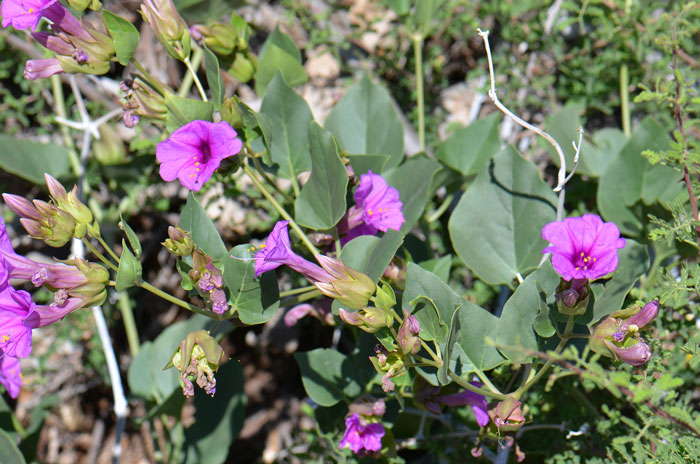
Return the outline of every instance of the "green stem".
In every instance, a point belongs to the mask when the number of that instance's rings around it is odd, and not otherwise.
[[[284,306],[292,306],[312,299],[323,295],[319,290],[315,290],[307,293],[301,294],[297,296],[281,302],[280,304]]]
[[[449,207],[454,197],[454,193],[449,193],[444,199],[440,206],[429,216],[425,219],[428,223],[432,223],[439,219]]]
[[[282,298],[296,295],[304,293],[318,289],[313,285],[303,287],[286,291],[282,292],[280,292],[279,297]]]
[[[82,169],[79,157],[67,126],[60,124],[60,129],[64,144],[68,152],[71,165],[73,172],[76,177],[79,177]],[[65,107],[65,103],[63,90],[59,75],[51,75],[52,90],[56,115],[64,119],[68,119]]]
[[[623,64],[620,68],[620,86],[621,108],[621,115],[623,132],[627,138],[631,137],[631,125],[629,103],[629,74],[627,65]]]
[[[216,319],[216,315],[210,311],[193,305],[182,300],[159,289],[148,282],[143,281],[138,284],[138,286],[176,305],[195,313]]]
[[[164,87],[146,71],[144,67],[133,57],[131,61],[141,74],[144,80],[155,89],[162,95],[166,95],[166,91]]]
[[[433,360],[441,365],[443,364],[442,359],[429,347],[425,341],[421,339],[421,344],[423,348],[427,351]]]
[[[458,384],[465,389],[481,395],[499,400],[505,400],[508,396],[501,394],[497,393],[477,387],[471,384],[471,383],[460,377],[450,370],[448,371],[450,378]]]
[[[256,170],[270,186],[271,186],[290,203],[293,204],[294,200],[290,195],[285,192],[265,173],[263,168],[260,162],[257,157],[250,157]]]
[[[502,393],[490,380],[480,369],[478,369],[474,366],[475,371],[474,371],[482,382],[494,393],[498,394],[502,394]]]
[[[208,101],[206,94],[198,77],[192,62],[191,62],[189,57],[186,57],[183,62],[192,76],[192,77],[201,97],[204,102]],[[201,62],[201,58],[197,64],[197,68]],[[195,59],[197,56],[195,50]],[[201,50],[200,53],[201,56]]]
[[[420,361],[420,363],[438,368],[441,367],[441,364],[427,358],[415,355],[412,355],[413,358],[419,361]],[[412,367],[418,364],[412,363]]]
[[[21,438],[25,438],[27,434],[26,430],[25,429],[15,414],[14,411],[10,410],[11,418],[11,420],[13,427],[18,434]]]
[[[272,205],[278,212],[282,218],[288,221],[290,226],[311,253],[314,255],[320,254],[319,250],[315,247],[301,229],[282,206],[277,201],[266,187],[262,184],[253,170],[245,164],[243,164],[243,171],[246,173],[263,195]]]
[[[336,256],[339,260],[340,257],[341,251],[341,243],[338,232],[337,228],[333,227],[335,228],[332,228],[332,233],[334,241]]]
[[[415,63],[415,71],[416,85],[418,120],[418,135],[420,151],[425,153],[425,127],[424,100],[423,77],[423,62],[422,58],[423,34],[417,34],[412,37],[413,43]]]
[[[83,237],[82,241],[89,250],[101,261],[109,267],[114,271],[117,272],[119,268],[115,264],[110,261],[91,244],[89,240],[85,237]]]
[[[538,382],[541,377],[546,373],[553,363],[553,357],[550,357],[539,371],[524,385],[514,392],[514,396],[518,399],[522,397],[525,392],[533,385]],[[567,321],[565,328],[559,343],[554,351],[555,355],[559,355],[570,338],[574,323],[574,315],[569,315]]]
[[[119,292],[119,309],[121,313],[131,356],[134,358],[138,355],[140,347],[139,338],[131,304],[127,291]]]
[[[120,257],[116,255],[116,254],[112,249],[111,247],[107,245],[105,241],[102,239],[101,235],[97,235],[96,238],[101,245],[107,252],[117,263],[117,264],[120,263]]]

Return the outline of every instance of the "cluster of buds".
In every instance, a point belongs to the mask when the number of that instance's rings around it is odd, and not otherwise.
[[[395,384],[391,379],[402,375],[406,372],[404,358],[397,350],[390,352],[382,346],[378,345],[375,348],[375,356],[369,358],[378,373],[382,374],[382,390],[388,393],[395,390]]]
[[[640,309],[638,305],[616,312],[602,320],[596,327],[590,338],[590,346],[592,350],[600,354],[620,360],[633,366],[640,366],[648,362],[651,357],[651,351],[649,345],[640,336],[639,331],[655,319],[659,311],[659,300],[653,300]]]
[[[138,79],[126,79],[120,83],[121,90],[124,92],[125,99],[122,105],[125,111],[123,121],[125,126],[130,127],[135,127],[142,116],[148,119],[166,120],[168,110],[164,96],[149,83]],[[162,88],[166,88],[163,84]]]
[[[224,351],[215,339],[206,330],[199,330],[189,334],[180,344],[164,369],[175,367],[180,373],[179,380],[185,396],[194,397],[194,388],[193,381],[209,395],[213,397],[216,391],[216,380],[214,375],[224,358]]]
[[[315,280],[314,284],[323,294],[334,299],[338,300],[340,304],[353,309],[364,307],[375,292],[376,286],[371,278],[365,274],[351,268],[340,261],[334,259],[323,255],[316,255],[315,258],[326,274],[322,279]]]
[[[48,77],[61,72],[94,74],[99,75],[107,73],[110,68],[110,62],[115,53],[114,43],[102,24],[97,27],[85,24],[74,16],[56,0],[43,0],[36,2],[24,2],[16,0],[4,0],[2,4],[3,26],[11,24],[17,29],[31,28],[33,37],[42,45],[56,54],[55,58],[30,60],[26,63],[24,77],[31,80]],[[50,21],[51,32],[36,32],[37,25],[42,17]]]
[[[178,227],[169,226],[168,233],[169,238],[165,240],[162,244],[172,255],[179,257],[191,256],[195,248],[194,243],[189,233]]]
[[[233,13],[230,24],[215,22],[204,25],[196,25],[189,29],[192,37],[199,43],[207,46],[219,59],[222,69],[227,69],[230,74],[241,82],[247,82],[254,76],[258,63],[258,59],[248,48],[248,44],[251,33],[251,27],[239,16]]]
[[[190,34],[186,23],[179,13],[171,0],[145,0],[141,6],[141,13],[144,19],[150,26],[156,37],[164,46],[171,57],[180,61],[184,61],[189,59],[191,49],[190,38]]]
[[[588,279],[573,279],[569,281],[562,279],[557,289],[556,298],[557,306],[560,313],[569,316],[583,315],[587,309],[591,291]]]
[[[389,285],[383,284],[379,287],[372,284],[376,290],[375,295],[365,301],[358,311],[348,311],[344,309],[339,309],[339,315],[346,324],[356,326],[369,333],[373,333],[383,328],[393,326],[394,320],[391,310],[396,304],[396,299],[393,290]],[[366,306],[369,301],[372,301],[373,306]]]
[[[82,238],[89,234],[95,237],[99,232],[98,222],[93,222],[93,216],[89,208],[79,200],[77,186],[69,192],[54,178],[48,174],[44,174],[51,197],[51,204],[37,199],[30,201],[21,196],[10,194],[2,194],[3,198],[8,207],[20,216],[20,222],[31,237],[43,241],[48,245],[54,247],[60,247],[66,244],[73,238]]]

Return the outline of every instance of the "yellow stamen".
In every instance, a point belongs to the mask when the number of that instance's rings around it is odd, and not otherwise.
[[[2,340],[3,343],[7,342],[10,339],[9,335],[3,335]]]

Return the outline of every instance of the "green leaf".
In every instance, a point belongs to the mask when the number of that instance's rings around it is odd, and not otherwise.
[[[146,342],[142,344],[139,353],[129,366],[128,373],[128,384],[132,393],[150,401],[160,404],[170,397],[176,389],[180,388],[179,379],[179,372],[174,368],[163,370],[182,340],[191,332],[212,326],[216,323],[205,316],[195,315],[189,319],[170,325],[152,342]]]
[[[250,247],[246,245],[238,245],[230,250],[224,260],[224,284],[229,292],[229,302],[232,308],[236,312],[243,323],[252,325],[266,322],[274,316],[279,308],[279,293],[277,281],[273,273],[265,273],[257,281],[254,277],[254,264],[253,255],[248,251]]]
[[[133,230],[123,218],[120,213],[120,219],[119,226],[125,233],[127,237],[130,246],[133,251],[135,256],[138,258],[141,256],[142,251],[142,247],[139,240],[137,236]]]
[[[460,333],[461,326],[460,325],[459,311],[462,306],[458,306],[452,316],[450,323],[446,342],[442,348],[442,356],[443,364],[437,369],[437,378],[441,385],[446,385],[452,382],[452,381],[448,374],[452,356],[455,344]]]
[[[427,34],[430,28],[430,23],[439,7],[440,7],[444,0],[418,0],[415,4],[415,11],[412,18],[414,24],[420,28],[423,34]]]
[[[511,284],[516,275],[537,266],[542,256],[541,251],[547,244],[541,237],[541,229],[547,223],[555,220],[556,196],[540,177],[537,168],[519,155],[513,147],[509,146],[496,155],[485,169],[481,171],[460,200],[449,221],[449,232],[454,248],[470,269],[483,280],[491,284]]]
[[[220,21],[222,18],[227,17],[237,8],[245,6],[244,0],[173,0],[177,10],[189,24],[205,24],[212,21]]]
[[[591,285],[595,298],[592,317],[589,325],[596,323],[605,316],[622,309],[626,296],[635,284],[640,276],[648,271],[650,264],[650,260],[647,247],[627,238],[625,248],[618,251],[619,260],[617,269],[609,280]],[[580,323],[590,322],[583,318]]]
[[[57,179],[68,174],[70,169],[69,156],[66,149],[56,144],[42,144],[16,138],[2,134],[0,138],[0,144],[3,148],[0,152],[0,169],[40,185],[45,183],[44,173],[48,173]]]
[[[0,461],[4,464],[25,464],[26,461],[15,443],[6,431],[0,429]]]
[[[453,255],[447,255],[442,257],[420,262],[419,264],[421,268],[431,272],[436,275],[444,282],[448,283],[453,260]]]
[[[269,151],[270,149],[268,141],[258,114],[236,96],[233,96],[233,101],[241,119],[245,140],[252,143],[261,137],[265,150]]]
[[[115,289],[118,291],[122,291],[136,285],[141,281],[142,271],[141,263],[139,261],[129,249],[123,239],[122,242],[122,246],[123,248],[117,273],[115,280]]]
[[[281,75],[277,74],[271,81],[261,105],[260,115],[265,117],[259,119],[263,124],[263,131],[270,145],[270,154],[272,162],[279,165],[279,175],[288,179],[293,179],[298,173],[311,170],[311,160],[309,138],[309,125],[313,119],[312,115],[307,103],[287,85]]]
[[[133,56],[140,39],[139,32],[133,24],[125,19],[106,10],[102,10],[105,25],[109,33],[113,40],[117,59],[121,65],[125,66],[129,64]]]
[[[338,156],[336,143],[331,133],[322,128],[313,121],[309,124],[308,135],[312,168],[311,175],[295,202],[295,216],[298,224],[316,230],[327,230],[336,225],[346,212],[346,194],[348,179],[346,168]]]
[[[384,176],[388,183],[399,191],[400,199],[403,204],[402,211],[406,221],[401,228],[401,233],[408,234],[423,213],[428,199],[428,195],[433,177],[440,167],[438,163],[424,156],[416,156],[407,160],[399,167],[386,172]]]
[[[168,113],[166,119],[166,130],[170,133],[178,129],[182,126],[194,120],[200,120],[211,121],[214,108],[213,102],[204,102],[199,100],[183,98],[171,93],[166,93],[165,102],[168,109]]]
[[[341,147],[351,154],[380,154],[389,155],[391,159],[386,163],[385,170],[397,166],[403,158],[403,125],[389,94],[384,88],[373,83],[366,76],[353,86],[333,109],[325,121],[325,128],[331,131],[337,138]]]
[[[220,71],[220,67],[218,59],[210,49],[204,45],[203,45],[205,68],[208,86],[211,92],[211,99],[216,110],[220,109],[223,100],[224,88],[223,82]]]
[[[333,349],[319,348],[311,351],[294,353],[294,356],[299,366],[301,372],[303,385],[309,397],[318,405],[327,407],[332,406],[345,398],[347,389],[350,388],[351,392],[357,391],[359,393],[360,388],[355,379],[353,364],[347,356]]]
[[[498,134],[498,128],[501,118],[498,113],[493,113],[485,118],[475,121],[468,126],[458,130],[444,142],[440,145],[436,152],[437,158],[448,166],[456,170],[465,176],[476,174],[482,170],[493,156],[499,151],[501,144]]]
[[[184,462],[189,464],[208,463],[215,464],[225,462],[229,454],[229,448],[242,429],[245,417],[246,396],[244,392],[244,379],[242,367],[236,362],[232,360],[222,365],[216,373],[218,391],[213,398],[208,396],[200,389],[195,390],[194,405],[196,412],[194,416],[195,424],[185,429],[185,451],[186,455]]]
[[[389,155],[377,154],[353,154],[347,156],[349,160],[355,176],[359,178],[363,174],[364,174],[371,170],[374,173],[378,174],[382,172],[386,163],[390,157]]]
[[[346,244],[341,251],[341,258],[344,264],[364,273],[371,277],[376,282],[377,282],[395,255],[396,252],[403,242],[403,235],[398,231],[392,230],[388,230],[383,237],[370,236],[366,235],[357,237]]]
[[[525,351],[534,351],[538,350],[537,338],[534,331],[543,336],[550,336],[554,334],[554,329],[549,320],[549,311],[546,300],[547,295],[553,295],[560,280],[559,275],[554,271],[549,260],[524,280],[506,302],[500,316],[498,333],[495,339],[499,346],[500,352],[513,362],[525,362],[529,357]]]
[[[466,301],[458,313],[460,328],[456,343],[461,349],[463,353],[459,359],[461,363],[459,375],[468,372],[473,371],[475,367],[483,371],[491,369],[502,363],[504,359],[496,348],[487,344],[487,338],[493,340],[497,337],[499,330],[499,321],[497,317],[479,306]]]
[[[627,141],[623,132],[618,129],[607,128],[598,131],[591,137],[584,137],[581,150],[579,164],[576,173],[592,177],[600,177],[610,163],[617,155]],[[579,115],[585,110],[585,105],[581,103],[569,103],[557,112],[547,117],[545,125],[546,131],[555,138],[564,152],[568,171],[574,166],[573,160],[575,153],[572,142],[578,143],[579,136],[577,129],[583,125]],[[559,158],[554,148],[541,138],[539,143],[548,150],[555,165],[560,166]]]
[[[192,192],[190,192],[185,205],[182,210],[179,222],[179,227],[190,232],[192,240],[198,248],[211,256],[215,259],[222,259],[228,256],[227,249],[214,225]]]
[[[646,217],[636,206],[640,201],[645,205],[671,202],[684,192],[684,187],[680,182],[681,174],[670,167],[659,165],[652,166],[641,154],[644,150],[663,150],[669,145],[669,138],[665,129],[650,118],[646,118],[636,129],[617,157],[610,163],[600,179],[597,192],[597,203],[602,216],[608,221],[614,221],[624,234],[642,236]]]
[[[268,85],[277,73],[281,73],[282,78],[288,85],[293,87],[305,83],[308,77],[301,62],[301,54],[298,48],[292,40],[286,35],[279,31],[279,28],[275,28],[270,34],[263,45],[260,54],[258,66],[255,76],[255,89],[257,94],[262,98],[266,94]]]

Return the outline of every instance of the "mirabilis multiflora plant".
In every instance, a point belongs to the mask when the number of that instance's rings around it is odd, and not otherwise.
[[[333,453],[357,457],[390,458],[400,449],[392,429],[412,414],[421,418],[411,446],[429,446],[431,423],[455,425],[473,439],[472,456],[484,456],[512,448],[522,457],[517,441],[528,424],[539,420],[528,403],[528,392],[556,368],[587,378],[604,370],[584,371],[590,353],[574,351],[574,339],[586,339],[592,352],[610,358],[609,369],[643,369],[655,355],[652,340],[643,336],[662,310],[661,302],[641,292],[634,295],[648,300],[621,308],[637,277],[619,276],[621,266],[631,266],[630,250],[641,248],[634,239],[622,238],[619,224],[592,213],[564,218],[566,184],[577,168],[568,173],[564,154],[557,145],[560,169],[554,189],[559,195],[558,206],[534,166],[511,148],[489,154],[487,165],[475,172],[460,172],[460,197],[453,209],[451,196],[432,215],[423,215],[428,198],[437,190],[438,169],[456,168],[450,156],[404,158],[401,123],[384,89],[363,78],[334,109],[323,128],[314,122],[308,107],[292,88],[297,62],[284,69],[289,42],[276,30],[259,58],[250,54],[241,17],[233,16],[230,26],[188,25],[170,0],[145,0],[139,11],[169,55],[185,64],[201,99],[178,98],[178,92],[149,74],[132,56],[139,33],[122,18],[107,12],[78,19],[58,1],[2,1],[3,26],[32,31],[32,37],[55,56],[27,62],[26,78],[38,79],[59,73],[105,74],[114,60],[137,69],[123,81],[123,123],[129,127],[150,122],[164,130],[151,162],[162,180],[190,192],[178,225],[170,227],[162,245],[174,256],[186,299],[180,299],[146,281],[141,270],[141,245],[134,231],[122,220],[125,235],[120,254],[103,240],[99,223],[76,188],[68,192],[58,180],[46,175],[50,201],[6,194],[2,197],[30,236],[56,248],[80,240],[101,264],[78,258],[49,264],[38,263],[14,252],[3,224],[0,230],[0,381],[13,398],[23,389],[19,359],[30,355],[33,330],[58,322],[75,310],[104,303],[109,286],[123,292],[135,286],[217,323],[203,328],[193,317],[176,342],[168,341],[177,384],[186,397],[196,396],[195,384],[215,401],[243,395],[228,393],[241,386],[215,378],[235,379],[240,369],[218,342],[239,326],[268,322],[281,305],[290,309],[284,321],[290,326],[309,313],[358,344],[342,352],[333,347],[296,354],[305,388],[315,408],[329,407],[323,433],[332,437]],[[241,184],[258,191],[271,214],[265,242],[226,247],[198,199],[198,193],[220,184],[231,192]],[[451,211],[449,238],[454,246],[468,242],[462,258],[474,276],[515,290],[503,307],[492,313],[459,295],[445,265],[422,259],[411,241],[427,240],[444,212]],[[257,113],[236,98],[223,99],[217,56],[232,55],[231,74],[252,68],[263,104]],[[131,371],[132,390],[158,408],[180,404],[146,381],[151,377]],[[219,47],[206,55],[207,93],[192,65],[193,46],[189,31],[201,43]],[[53,292],[51,304],[40,305],[9,279],[22,279]],[[465,218],[478,229],[496,223],[496,233],[476,235],[473,230],[453,230]],[[377,147],[356,146],[358,124],[374,137]],[[516,117],[498,100],[491,68],[491,100],[523,126],[542,132]],[[155,343],[144,348],[133,364],[141,369],[150,365]],[[357,115],[357,98],[384,116]],[[608,288],[625,289],[620,299],[605,297]],[[214,38],[215,29],[236,36]],[[574,147],[578,161],[583,133]],[[488,33],[481,32],[489,56]],[[311,171],[304,184],[300,173]]]

